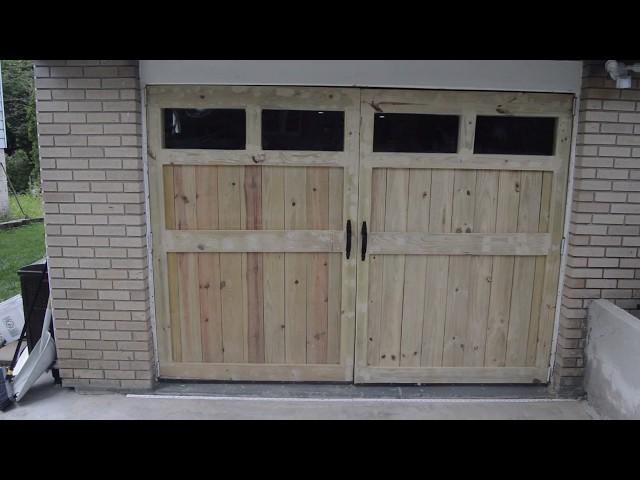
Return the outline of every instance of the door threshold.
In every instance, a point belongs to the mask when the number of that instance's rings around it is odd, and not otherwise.
[[[231,383],[225,382],[181,382],[160,380],[152,393],[144,396],[149,397],[185,398],[189,397],[208,398],[258,399],[335,400],[472,400],[547,400],[556,398],[546,385],[504,385],[486,384],[450,385],[446,384],[430,385],[368,385],[316,383],[280,383],[246,382]]]

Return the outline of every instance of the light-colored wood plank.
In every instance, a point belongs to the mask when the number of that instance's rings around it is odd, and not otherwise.
[[[307,286],[307,339],[306,358],[307,363],[327,363],[328,297],[328,253],[315,253],[309,255]],[[307,169],[307,215],[308,227],[312,229],[318,229],[329,228],[329,172],[327,168],[312,167]]]
[[[282,252],[286,251],[303,253],[308,252],[344,252],[344,232],[331,230],[292,230],[270,231],[265,230],[255,231],[237,230],[203,231],[167,231],[164,238],[166,251],[217,252]]]
[[[503,233],[489,234],[477,233],[465,234],[379,233],[372,236],[369,252],[379,254],[441,255],[502,255],[517,256],[546,255],[551,250],[551,236],[545,233],[525,234],[515,233],[507,234]]]
[[[508,256],[493,257],[493,267],[491,279],[491,290],[487,328],[487,335],[485,353],[485,366],[492,366],[501,367],[505,365],[507,331],[510,311],[511,291],[513,275],[514,257]],[[496,232],[515,232],[517,228],[518,209],[520,193],[520,186],[521,172],[500,172],[496,221]]]
[[[309,258],[306,254],[288,253],[285,256],[285,347],[287,363],[302,364],[306,363],[307,319],[307,263]],[[293,167],[285,169],[285,229],[290,230],[306,229],[308,224],[307,217],[307,180],[306,169],[301,167]]]
[[[196,171],[194,166],[182,166],[180,167],[174,167],[175,212],[176,222],[176,228],[179,230],[189,230],[197,228],[196,201]]]
[[[384,256],[370,253],[368,257],[368,283],[367,316],[367,365],[378,366],[380,359],[382,308],[383,276],[384,267],[383,262]],[[374,169],[371,178],[371,218],[369,227],[371,232],[377,232],[384,231],[385,211],[387,184],[387,169]],[[359,258],[360,253],[355,251],[355,256]]]
[[[398,366],[400,361],[401,332],[405,265],[405,255],[385,255],[383,259],[382,308],[380,343],[380,366]],[[398,232],[406,231],[407,222],[408,200],[409,170],[388,170],[387,175],[386,206],[385,217],[385,231]]]
[[[422,340],[421,366],[442,366],[442,360],[447,302],[447,290],[449,263],[449,256],[427,256],[426,287],[424,302],[424,316]],[[454,172],[450,170],[432,171],[432,184],[431,189],[432,195],[429,218],[429,233],[451,233],[454,183]]]
[[[220,266],[219,253],[201,253],[197,255],[198,265],[199,287],[201,339],[204,362],[210,362],[219,363],[223,362],[222,327],[222,319],[220,289]]]
[[[420,366],[424,309],[424,300],[427,257],[419,256],[411,259],[405,264],[402,330],[400,362],[400,366]],[[410,170],[409,177],[407,232],[427,232],[429,227],[429,211],[431,196],[431,172],[427,170]]]
[[[328,291],[327,314],[327,363],[339,363],[340,359],[342,282],[342,270],[343,254],[329,254],[328,259]],[[344,188],[344,177],[343,170],[331,168],[329,172],[329,228],[339,230],[346,229],[346,224],[343,220]],[[357,255],[354,229],[358,227],[353,217],[352,221],[352,250],[351,255]]]
[[[218,229],[218,182],[217,167],[213,166],[200,166],[195,167],[196,177],[196,206],[197,228],[200,229],[213,230]]]
[[[535,270],[535,257],[528,257],[515,258],[509,323],[507,337],[506,365],[511,366],[525,366],[526,361],[529,326],[531,312]],[[542,177],[541,172],[522,172],[520,198],[518,216],[518,232],[538,232],[538,227],[541,197]]]
[[[265,345],[263,311],[264,304],[263,275],[263,253],[246,253],[247,268],[246,273],[248,314],[248,362],[253,363],[265,363]],[[246,211],[246,230],[262,230],[262,167],[254,166],[245,167],[244,188]]]
[[[322,382],[343,382],[345,377],[344,367],[340,365],[272,364],[224,364],[186,363],[165,363],[160,366],[160,377],[168,379],[185,379],[231,381],[274,381],[303,382],[307,381]]]
[[[360,383],[394,383],[398,384],[407,383],[437,384],[446,383],[541,383],[546,380],[546,369],[534,367],[503,367],[497,368],[475,367],[445,367],[395,368],[367,367],[356,372],[356,381]]]
[[[535,264],[534,285],[532,295],[532,304],[529,327],[527,346],[526,365],[531,366],[535,365],[538,339],[538,332],[542,302],[546,257],[538,256],[535,260]],[[553,177],[552,173],[543,173],[542,179],[541,199],[538,232],[547,232],[549,227],[549,212],[551,196],[551,189]]]
[[[558,159],[553,156],[532,156],[520,155],[516,156],[502,155],[484,155],[461,152],[454,154],[408,153],[393,153],[393,161],[389,162],[389,153],[370,153],[363,157],[363,161],[372,168],[409,169],[440,169],[473,170],[497,170],[504,171],[508,170],[531,171],[555,171],[558,167]]]
[[[470,299],[471,281],[470,277],[471,265],[471,258],[455,256],[449,258],[447,305],[445,325],[445,338],[443,350],[443,366],[464,366],[465,349],[469,347],[467,340],[468,323],[475,320],[474,315],[470,310]],[[471,233],[475,230],[473,224],[475,207],[476,171],[457,170],[454,175],[454,187],[452,217],[452,230],[456,236]]]
[[[197,254],[191,253],[183,253],[178,255],[179,301],[180,329],[180,333],[183,361],[192,362],[199,362],[203,360],[201,335],[198,267],[198,263]]]
[[[472,317],[467,325],[467,347],[464,352],[464,366],[482,367],[484,363],[487,324],[491,284],[491,277],[493,264],[491,256],[474,256],[471,260],[471,270],[470,274],[471,284],[469,298],[470,310]],[[474,216],[474,231],[483,234],[495,232],[497,208],[498,184],[498,172],[485,171],[478,171],[476,181],[476,200]]]
[[[307,254],[293,253],[285,253],[285,342],[286,362],[293,364],[306,364],[307,314],[307,270],[308,258]]]
[[[278,253],[263,253],[264,311],[265,345],[265,361],[270,364],[285,363],[285,281],[284,268],[285,256],[281,249]],[[270,230],[284,230],[285,203],[284,196],[284,169],[280,167],[263,167],[262,187],[263,220],[264,228]]]
[[[554,326],[556,318],[556,308],[558,300],[558,287],[560,264],[560,253],[563,231],[568,170],[569,166],[569,155],[572,135],[576,135],[576,132],[571,130],[571,119],[568,115],[558,119],[557,128],[556,154],[560,160],[558,169],[553,179],[549,211],[549,231],[552,236],[552,250],[547,258],[544,276],[543,297],[541,306],[536,359],[536,365],[540,367],[548,367],[550,363],[550,356],[554,333]]]
[[[171,342],[171,357],[174,362],[182,362],[182,354],[180,320],[179,274],[178,271],[178,254],[174,253],[167,253],[167,279],[169,286],[168,290],[169,294],[169,313],[170,329],[169,333]]]
[[[242,267],[242,253],[225,253],[220,255],[220,286],[223,342],[224,362],[229,363],[244,362],[247,355],[247,344],[245,319],[247,315],[247,306],[245,302],[245,273]]]
[[[247,344],[245,319],[247,315],[247,307],[245,301],[246,276],[242,264],[242,253],[220,253],[220,285],[222,309],[223,350],[225,363],[243,362],[247,356]],[[243,177],[240,167],[218,167],[219,225],[220,230],[232,229],[237,230],[243,228],[243,215],[241,209],[244,204],[243,197],[241,193]]]
[[[165,229],[175,229],[175,198],[174,175],[174,167],[171,165],[167,165],[162,168],[163,176],[163,194],[164,192],[163,204],[165,215]]]

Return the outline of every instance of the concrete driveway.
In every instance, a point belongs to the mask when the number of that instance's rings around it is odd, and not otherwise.
[[[144,395],[100,394],[80,394],[70,389],[64,389],[52,384],[51,376],[45,375],[24,398],[22,402],[4,413],[0,413],[0,420],[41,419],[263,419],[445,419],[482,419],[527,420],[538,419],[561,420],[583,420],[598,419],[597,415],[585,401],[536,398],[531,400],[494,398],[485,399],[439,398],[339,398],[335,396],[324,398],[261,397],[237,395],[233,396],[175,395],[162,394]]]

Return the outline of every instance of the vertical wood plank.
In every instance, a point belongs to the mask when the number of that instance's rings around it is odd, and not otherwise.
[[[248,308],[247,312],[248,318],[248,362],[253,363],[265,363],[265,345],[263,311],[264,302],[263,285],[263,253],[246,253],[247,297]],[[244,185],[246,212],[246,230],[262,230],[262,166],[245,166]]]
[[[493,260],[492,282],[487,327],[487,335],[485,353],[485,366],[505,366],[507,331],[509,315],[514,262],[514,256],[495,256]],[[512,171],[501,171],[499,177],[496,229],[496,233],[514,233],[517,229],[518,209],[520,194],[520,172]]]
[[[285,347],[287,363],[295,363],[302,364],[306,363],[307,291],[307,263],[309,258],[307,254],[295,253],[286,253],[285,258]],[[285,229],[307,229],[307,209],[306,204],[307,176],[305,167],[291,167],[285,169]]]
[[[247,308],[245,302],[245,270],[243,270],[242,259],[243,253],[225,253],[220,255],[220,286],[222,310],[223,351],[225,363],[231,363],[244,362],[246,357],[246,328],[244,324]],[[219,167],[218,175],[219,209],[218,213],[220,230],[243,228],[241,208],[244,204],[241,188],[242,182],[241,167]]]
[[[402,329],[400,366],[416,367],[420,365],[424,308],[424,301],[427,257],[422,255],[409,256],[405,267]],[[427,232],[429,227],[429,211],[431,196],[431,171],[423,169],[411,169],[409,175],[408,206],[407,232]]]
[[[450,256],[449,263],[447,305],[445,325],[445,340],[443,348],[443,366],[464,366],[465,349],[469,348],[467,337],[468,323],[474,320],[473,314],[470,310],[471,270],[471,258],[467,256]],[[454,175],[454,188],[452,218],[452,230],[459,234],[471,233],[475,230],[473,226],[475,205],[476,171],[457,170]]]
[[[182,166],[178,167],[174,167],[175,209],[176,225],[177,230],[188,230],[197,228],[196,201],[196,167],[192,166]]]
[[[549,365],[558,296],[559,271],[561,258],[560,254],[563,231],[567,182],[570,148],[572,135],[576,135],[575,128],[572,133],[572,118],[568,115],[558,119],[557,126],[556,156],[558,163],[558,169],[554,172],[549,211],[549,225],[548,229],[551,236],[551,250],[548,255],[545,265],[543,296],[541,305],[536,362],[537,367],[548,367]]]
[[[378,366],[380,359],[381,326],[382,310],[383,275],[383,256],[372,254],[369,258],[369,274],[367,320],[367,365]],[[373,169],[371,180],[371,213],[370,232],[384,231],[384,226],[387,184],[387,169]]]
[[[464,352],[464,366],[483,366],[484,362],[487,324],[491,284],[491,276],[493,263],[491,256],[473,256],[471,260],[471,285],[469,298],[471,317],[467,326],[467,347]],[[498,172],[486,171],[478,171],[476,181],[476,202],[474,216],[474,231],[480,233],[490,233],[495,232],[498,189]]]
[[[341,277],[343,254],[329,254],[328,259],[328,290],[327,319],[327,363],[340,363],[340,345],[342,286]],[[344,181],[343,168],[330,168],[329,173],[329,229],[343,230],[347,227],[343,223],[343,212],[344,196],[343,187]],[[352,218],[352,228],[356,228],[356,219]],[[352,245],[352,255],[356,255],[355,249]]]
[[[189,362],[201,362],[203,358],[202,353],[202,342],[201,337],[200,314],[198,266],[197,253],[182,253],[178,255],[178,274],[180,286],[179,290],[180,304],[179,310],[181,326],[180,324],[182,355],[182,361]]]
[[[198,260],[199,290],[200,313],[200,319],[203,355],[203,360],[206,362],[219,363],[223,362],[222,341],[222,320],[220,290],[220,262],[218,253],[198,253]]]
[[[285,253],[269,253],[263,255],[264,312],[265,358],[265,363],[285,363],[285,278],[284,271]],[[285,210],[284,167],[263,167],[262,183],[263,215],[263,222],[265,230],[283,230]]]
[[[382,314],[380,339],[380,366],[398,366],[400,358],[401,332],[405,265],[405,255],[384,255],[383,261]],[[402,232],[406,231],[407,222],[409,169],[388,169],[387,174],[386,209],[385,216],[385,232]]]
[[[328,253],[314,253],[309,255],[307,287],[307,350],[306,355],[307,363],[320,364],[327,362],[328,296]],[[327,229],[329,224],[329,172],[327,168],[319,167],[309,167],[307,171],[307,220],[309,229]]]
[[[535,270],[535,257],[516,257],[514,264],[514,272],[507,340],[506,366],[524,366],[526,361],[528,338]],[[542,177],[541,172],[521,172],[521,189],[518,213],[518,233],[537,232],[538,228],[541,197]]]
[[[543,287],[546,257],[540,256],[535,258],[535,265],[534,284],[532,296],[532,306],[529,327],[527,346],[526,366],[535,366],[536,356],[536,351],[538,340],[538,332],[542,303]],[[549,224],[549,212],[551,196],[551,190],[553,175],[551,172],[543,172],[542,177],[541,199],[538,232],[548,232]]]
[[[167,253],[167,267],[169,299],[169,320],[171,336],[171,344],[172,360],[175,362],[182,362],[182,357],[181,335],[180,324],[180,304],[179,287],[178,264],[178,253]]]
[[[442,361],[447,301],[447,289],[449,270],[449,256],[427,256],[426,288],[424,302],[424,312],[421,361],[421,366],[442,366]],[[429,233],[449,233],[452,229],[452,219],[454,180],[454,170],[433,170],[432,175],[431,190],[432,194],[429,217]]]
[[[175,198],[174,175],[174,165],[165,165],[162,170],[163,176],[163,189],[164,197],[163,199],[165,215],[165,228],[169,230],[175,229]]]
[[[209,229],[213,230],[218,229],[219,222],[218,221],[218,167],[214,166],[196,166],[196,207],[197,229]]]
[[[287,363],[302,364],[306,363],[306,323],[307,311],[307,263],[308,255],[303,253],[285,253],[285,350]]]
[[[214,253],[200,253],[198,259],[199,291],[203,360],[207,362],[219,363],[223,362],[222,327],[222,321],[220,291],[220,262],[219,255]],[[216,166],[195,166],[196,182],[196,220],[197,228],[215,230],[219,228],[218,215],[218,179]]]

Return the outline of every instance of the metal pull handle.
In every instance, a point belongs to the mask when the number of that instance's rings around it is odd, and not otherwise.
[[[361,254],[361,260],[364,261],[365,259],[367,247],[367,228],[366,221],[363,221],[361,232],[361,243],[362,247]]]
[[[346,228],[346,259],[349,259],[350,257],[351,248],[352,244],[352,232],[351,221],[347,219]]]

